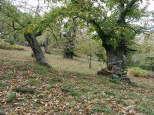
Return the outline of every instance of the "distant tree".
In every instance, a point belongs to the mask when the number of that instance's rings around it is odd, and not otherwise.
[[[65,25],[64,32],[66,30],[65,34],[63,36],[65,40],[63,41],[65,42],[64,45],[64,58],[70,59],[74,59],[73,58],[75,55],[74,48],[75,50],[75,42],[77,31],[77,26],[75,18],[71,18],[73,19],[69,19],[67,23]]]

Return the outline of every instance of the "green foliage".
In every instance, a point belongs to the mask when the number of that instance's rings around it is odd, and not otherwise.
[[[101,43],[97,40],[89,39],[88,37],[88,40],[83,38],[84,39],[79,40],[78,47],[77,51],[76,52],[81,55],[91,56],[90,55],[93,57],[97,57],[99,59],[97,60],[105,61],[106,60],[105,51],[101,46]]]
[[[137,48],[136,46],[137,51],[132,57],[132,63],[131,65],[137,66],[147,70],[152,70],[153,72],[153,68],[154,58],[153,60],[154,55],[153,50],[154,52],[154,45],[153,32],[149,32],[146,34],[142,34],[138,37],[137,37],[135,42],[137,43]],[[139,42],[137,41],[142,40]]]
[[[134,67],[132,68],[131,68],[128,70],[130,74],[131,74],[137,77],[147,77],[148,76],[150,72],[142,69],[138,67]]]
[[[135,37],[137,29],[136,26],[131,23],[130,23],[132,19],[137,20],[141,17],[144,12],[145,11],[138,6],[141,4],[140,1],[137,1],[137,2],[133,4],[133,6],[129,8],[128,13],[126,10],[126,16],[122,17],[125,18],[122,20],[127,20],[126,24],[119,24],[118,19],[121,16],[119,15],[123,15],[122,12],[125,12],[125,9],[131,1],[132,0],[126,0],[120,1],[115,0],[112,0],[108,1],[100,1],[99,5],[94,7],[94,3],[99,4],[96,2],[92,3],[94,2],[88,1],[89,2],[83,1],[73,1],[68,4],[67,3],[67,8],[62,11],[65,12],[67,11],[67,15],[72,16],[76,16],[83,20],[89,24],[88,26],[89,32],[94,33],[92,32],[97,32],[98,36],[103,42],[103,44],[105,44],[109,46],[109,47],[116,48],[120,46],[121,45],[121,41],[123,40],[127,41],[127,44],[128,46],[132,44],[132,41]],[[124,6],[126,7],[122,7],[121,4]],[[104,5],[104,6],[102,5],[103,3]],[[106,37],[107,35],[107,39]]]
[[[81,40],[80,42],[79,51],[77,51],[81,54],[85,54],[89,56],[89,55],[93,54],[94,55],[97,50],[98,47],[99,49],[99,44],[97,44],[97,42],[93,40],[89,39],[90,40],[83,40],[85,41]]]

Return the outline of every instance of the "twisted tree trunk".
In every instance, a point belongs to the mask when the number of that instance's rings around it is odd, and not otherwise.
[[[130,83],[130,80],[127,75],[126,68],[127,58],[126,60],[125,50],[121,48],[111,48],[109,47],[104,49],[106,49],[107,63],[106,61],[107,67],[108,68],[100,70],[98,73],[99,74],[101,74],[109,76],[113,78],[119,78],[120,80],[124,80]]]
[[[49,65],[46,60],[42,50],[39,44],[38,45],[38,40],[37,42],[36,37],[40,35],[39,33],[33,34],[29,33],[25,33],[24,36],[27,41],[29,44],[33,52],[35,59],[36,57],[36,62],[42,65],[49,66]]]
[[[64,58],[69,59],[73,59],[74,55],[75,55],[74,52],[75,44],[74,43],[74,39],[70,37],[69,36],[66,40],[65,44],[64,53]]]

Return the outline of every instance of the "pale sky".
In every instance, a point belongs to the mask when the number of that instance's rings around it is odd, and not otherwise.
[[[150,0],[149,2],[150,4],[148,8],[149,10],[154,11],[154,0]]]
[[[49,4],[43,2],[47,0],[11,0],[13,3],[19,7],[22,7],[19,9],[25,12],[28,12],[33,14],[37,11],[40,15],[40,13],[42,14],[46,11],[48,11],[53,8],[59,6],[63,4],[61,3],[59,3],[57,4],[49,2],[51,3]],[[141,6],[142,7],[148,6],[147,9],[149,11],[153,11],[154,13],[154,0],[143,0],[143,2]],[[151,21],[152,20],[148,17],[147,17],[143,18],[143,19],[139,21],[139,24],[143,25],[150,26],[154,25],[153,20]],[[39,4],[40,8],[39,6],[38,10],[36,10],[38,5]],[[136,23],[138,23],[137,21]]]
[[[11,0],[13,1],[13,5],[14,4],[19,7],[18,8],[22,7],[21,8],[22,12],[24,9],[24,11],[34,13],[36,10],[39,3],[39,5],[40,12],[43,12],[48,11],[48,10],[57,6],[61,4],[49,3],[45,2],[47,3],[43,2],[47,0]]]
[[[42,6],[44,10],[48,8],[50,5],[50,8],[61,4],[52,4],[48,5],[44,3],[45,0],[12,0],[13,2],[18,4],[19,6],[19,3],[22,3],[24,7],[25,6],[27,8],[31,8],[32,6],[35,10],[38,4],[38,1],[39,1],[40,6]],[[148,10],[150,11],[154,11],[154,0],[142,0],[144,1],[142,6],[146,6],[144,5],[148,4]]]

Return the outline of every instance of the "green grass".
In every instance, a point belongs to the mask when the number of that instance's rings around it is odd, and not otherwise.
[[[1,75],[0,74],[0,79],[10,79],[15,77],[16,76],[15,73],[11,72],[7,72],[9,73],[5,73]]]
[[[146,70],[144,70],[138,67],[135,67],[131,68],[128,70],[130,74],[134,75],[136,77],[148,77],[148,76],[150,72]]]
[[[80,97],[81,95],[81,94],[70,86],[62,86],[61,89],[64,93],[67,93],[72,96],[76,97]]]

